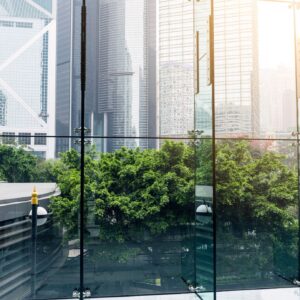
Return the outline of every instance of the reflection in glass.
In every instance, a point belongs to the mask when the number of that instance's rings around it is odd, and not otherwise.
[[[248,289],[264,287],[290,286],[294,278],[297,278],[298,266],[298,193],[297,158],[297,147],[292,141],[271,141],[219,140],[217,144],[216,163],[217,224],[217,281],[218,289]]]
[[[295,13],[296,37],[296,57],[297,75],[297,98],[299,101],[300,97],[300,28],[299,30],[300,22],[300,2],[298,1],[296,1],[295,9]]]
[[[180,292],[188,292],[188,287],[182,279],[182,256],[187,255],[193,258],[193,247],[187,248],[186,241],[189,230],[194,218],[194,145],[188,141],[160,141],[162,147],[158,150],[125,147],[110,153],[99,153],[93,145],[87,146],[85,156],[85,203],[84,230],[85,234],[84,247],[85,257],[84,261],[85,287],[90,289],[94,297],[107,296],[153,294],[162,294]],[[66,234],[74,235],[78,226],[78,222],[75,198],[80,184],[78,179],[80,171],[73,169],[73,165],[77,163],[79,155],[74,149],[66,153],[69,161],[64,161],[63,171],[59,177],[59,184],[65,191],[64,196],[53,199],[52,207],[53,213],[64,226]],[[193,265],[189,266],[193,273]]]
[[[161,141],[162,147],[158,150],[147,150],[123,148],[113,153],[101,154],[100,159],[92,161],[95,165],[90,167],[90,181],[86,180],[87,206],[92,210],[88,212],[87,229],[89,233],[85,240],[89,253],[85,267],[87,277],[86,284],[93,286],[95,295],[140,294],[151,294],[187,291],[187,287],[181,279],[181,244],[186,225],[192,221],[194,203],[193,174],[194,154],[190,146],[180,141]],[[93,175],[96,169],[98,174]],[[95,258],[98,264],[95,266]]]
[[[294,27],[294,18],[293,5],[290,3],[274,3],[261,1],[258,6],[259,46],[259,66],[260,122],[260,129],[261,135],[276,138],[290,138],[293,131],[296,131],[297,126],[296,117],[296,95],[295,66],[295,32],[297,27]]]
[[[196,172],[196,179],[195,194],[196,198],[195,207],[196,212],[195,229],[195,242],[196,280],[197,292],[199,292],[202,298],[202,293],[204,293],[208,296],[213,297],[214,287],[214,246],[213,223],[213,173],[212,140],[203,138],[196,141],[197,142],[196,149],[196,161],[197,165]]]
[[[89,0],[87,4],[87,90],[85,107],[86,115],[86,127],[90,129],[92,135],[97,136],[132,137],[137,136],[142,137],[156,137],[156,41],[157,37],[156,22],[156,1],[148,0]],[[57,84],[57,135],[71,135],[74,129],[80,127],[80,29],[80,15],[81,1],[58,1],[58,48],[57,67],[59,68]],[[129,147],[155,148],[154,140],[142,140],[145,144],[138,145],[139,140],[114,139],[112,140],[104,140],[96,145],[99,151],[113,151],[125,145]],[[68,150],[71,145],[57,145],[57,149]]]
[[[294,35],[293,8],[292,2],[246,0],[241,2],[216,0],[214,14],[215,34],[214,38],[215,46],[215,71],[216,113],[215,117],[216,123],[216,133],[218,137],[254,137],[291,138],[291,133],[296,130],[295,47]]]
[[[159,125],[159,136],[166,137],[187,137],[189,131],[194,129],[194,95],[193,45],[193,1],[179,0],[159,0],[159,26],[158,30],[159,38]]]
[[[35,278],[35,293],[37,298],[44,299],[70,298],[72,291],[79,283],[79,241],[76,227],[78,223],[74,224],[72,235],[64,229],[72,221],[65,219],[63,224],[53,212],[57,207],[55,199],[64,199],[65,195],[70,187],[59,184],[62,180],[62,171],[66,162],[72,160],[73,166],[69,165],[68,170],[64,170],[64,175],[72,177],[75,182],[80,179],[71,176],[79,169],[80,156],[76,162],[69,153],[62,154],[58,160],[47,160],[36,151],[31,151],[25,143],[21,145],[16,143],[8,144],[2,143],[0,147],[0,200],[1,204],[0,215],[0,266],[1,270],[0,283],[1,289],[0,298],[4,300],[17,299],[15,300],[32,299],[32,283]],[[39,206],[45,208],[48,213],[44,223],[37,227],[37,241],[35,245],[36,253],[35,276],[32,272],[32,262],[33,256],[31,224],[29,213],[31,209],[31,196],[35,186],[38,194]],[[69,208],[73,206],[73,215],[78,218],[79,191],[74,189],[72,203],[63,203]],[[33,136],[24,135],[24,141],[33,140]],[[47,143],[51,143],[50,138],[42,137]]]
[[[215,286],[215,264],[214,255],[215,243],[213,230],[214,226],[213,213],[213,207],[214,203],[213,194],[214,182],[213,153],[214,149],[212,137],[214,132],[213,107],[213,100],[214,80],[213,76],[214,60],[212,56],[213,42],[211,39],[213,30],[212,9],[211,1],[195,1],[194,4],[195,55],[195,80],[194,84],[195,90],[195,133],[195,162],[196,166],[195,173],[195,231],[194,235],[195,251],[195,290],[204,299],[213,299]]]
[[[258,9],[256,0],[232,1],[214,0],[214,23],[215,79],[215,112],[216,132],[217,136],[238,136],[242,135],[251,136],[259,134],[259,121],[258,62],[258,32],[257,19]]]
[[[36,289],[37,299],[78,297],[80,271],[84,271],[84,290],[93,297],[197,292],[206,299],[214,297],[215,275],[219,290],[288,286],[298,276],[299,256],[298,185],[299,145],[293,144],[290,133],[297,131],[295,74],[299,77],[299,1],[294,1],[297,19],[293,20],[293,5],[288,1],[214,0],[214,21],[210,20],[211,1],[163,0],[88,0],[86,127],[86,141],[84,190],[85,220],[81,225],[78,213],[80,205],[80,140],[69,138],[49,138],[48,135],[75,136],[80,132],[80,68],[81,0],[0,0],[0,38],[5,41],[0,51],[0,299],[32,299],[31,284],[33,280],[32,269],[31,223],[28,218],[32,188],[36,186],[41,204],[49,212],[46,223],[38,227]],[[79,229],[84,227],[84,248],[80,248]],[[79,268],[80,253],[84,253],[84,270]],[[212,47],[214,43],[215,69],[213,73]],[[298,69],[295,70],[295,35]],[[55,88],[54,78],[55,55],[57,75]],[[219,139],[214,150],[214,131]],[[215,28],[214,37],[210,27],[213,23]],[[218,223],[213,225],[213,213]],[[247,137],[255,140],[239,140]]]

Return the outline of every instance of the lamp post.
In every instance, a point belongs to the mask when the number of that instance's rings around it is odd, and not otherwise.
[[[38,195],[35,186],[32,193],[31,203],[32,207],[31,213],[32,231],[32,249],[31,247],[32,253],[32,259],[31,264],[32,262],[31,269],[31,294],[33,299],[35,299],[36,295],[36,253],[37,233],[37,217],[38,199]]]
[[[36,299],[36,278],[37,246],[37,227],[45,224],[47,220],[47,211],[43,207],[39,207],[38,200],[38,194],[35,186],[34,186],[32,194],[31,202],[32,208],[29,214],[29,219],[30,217],[32,225],[31,250],[32,254],[31,259],[31,295],[32,299]]]

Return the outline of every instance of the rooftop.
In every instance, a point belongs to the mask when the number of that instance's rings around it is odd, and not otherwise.
[[[15,202],[26,201],[30,201],[32,192],[34,187],[36,187],[39,198],[43,198],[50,195],[58,193],[59,191],[56,183],[0,183],[0,204]]]

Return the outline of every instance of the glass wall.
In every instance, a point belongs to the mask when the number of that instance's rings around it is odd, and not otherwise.
[[[195,206],[196,215],[195,220],[195,262],[196,290],[203,299],[214,299],[215,282],[215,258],[214,211],[214,150],[215,146],[213,138],[215,134],[214,129],[214,108],[213,104],[214,82],[213,27],[213,3],[209,1],[194,2],[194,53],[195,57],[194,64],[194,82],[195,120],[194,124],[195,128],[194,134],[197,139],[196,152],[195,194],[196,199]]]
[[[189,233],[189,229],[194,221],[194,163],[195,153],[193,140],[160,140],[155,141],[161,145],[159,149],[148,149],[144,150],[137,146],[131,147],[122,146],[117,150],[105,153],[99,152],[92,146],[86,147],[85,164],[85,231],[84,248],[86,252],[84,260],[84,286],[90,288],[94,297],[130,295],[181,293],[188,292],[188,288],[182,277],[184,272],[182,262],[188,256],[193,257],[193,248],[185,244]],[[150,142],[142,139],[128,138],[130,144]],[[109,141],[114,138],[103,138],[98,142],[119,143],[119,141]]]
[[[297,6],[295,1],[215,1],[214,15],[215,33],[214,37],[215,49],[215,127],[216,139],[215,158],[216,220],[216,270],[217,290],[231,290],[288,287],[293,285],[299,274],[299,223],[298,219],[299,205],[299,183],[298,172],[299,164],[297,127],[297,105],[296,62],[298,58],[295,53],[298,37],[296,22]]]
[[[0,168],[1,172],[0,193],[1,208],[0,212],[1,220],[0,224],[1,274],[0,280],[1,290],[1,299],[46,299],[69,298],[73,290],[79,283],[79,263],[78,259],[80,251],[79,245],[78,224],[79,190],[63,184],[64,179],[71,177],[74,182],[79,182],[80,156],[77,152],[63,153],[59,159],[52,159],[46,160],[24,146],[16,143],[7,144],[4,140],[8,137],[1,137],[0,154]],[[37,236],[33,238],[31,217],[32,211],[31,200],[34,189],[36,189],[39,206],[39,216],[37,222]],[[73,213],[62,221],[59,217],[62,212],[62,206],[67,207]],[[72,192],[72,200],[67,203],[65,196]],[[46,137],[46,144],[51,143],[54,138]],[[72,143],[75,139],[68,141],[64,138],[63,143],[68,142]],[[67,232],[64,227],[73,228]],[[68,163],[68,171],[63,167]],[[34,139],[34,137],[26,137],[26,139]]]
[[[86,57],[81,50],[83,0],[0,0],[0,34],[2,42],[0,51],[0,299],[59,299],[195,293],[201,299],[216,299],[216,291],[288,287],[295,285],[299,279],[299,106],[299,33],[300,1],[230,0],[86,0]],[[85,56],[86,60],[85,102],[82,99],[82,60]],[[37,224],[34,217],[37,197],[39,201]]]
[[[201,144],[194,132],[194,60],[193,3],[185,0],[87,0],[86,81],[85,104],[81,97],[81,12],[83,0],[50,1],[26,0],[16,1],[0,0],[0,35],[9,43],[1,48],[0,73],[0,176],[1,216],[0,223],[1,243],[0,266],[3,271],[0,276],[1,299],[48,299],[186,293],[193,293],[198,287],[195,270],[195,251],[199,251],[195,243],[196,211],[202,200],[195,206],[196,171],[199,166],[198,149]],[[46,218],[39,216],[35,228],[30,201],[35,187],[40,207],[47,210]],[[82,129],[82,116],[86,120]]]

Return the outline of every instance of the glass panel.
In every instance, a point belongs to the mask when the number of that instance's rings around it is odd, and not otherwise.
[[[291,133],[297,131],[296,110],[296,102],[295,57],[295,32],[292,1],[287,1],[290,3],[281,3],[260,1],[258,5],[259,54],[259,77],[260,87],[259,91],[260,107],[260,128],[261,136],[277,138],[291,138]]]
[[[81,71],[80,63],[81,47],[81,0],[66,0],[64,1],[57,1],[57,35],[56,82],[56,129],[55,134],[58,136],[68,136],[75,135],[74,130],[81,127],[81,81],[80,77]],[[63,145],[57,145],[55,150],[56,154],[62,151],[67,151],[72,146],[68,143]]]
[[[143,150],[139,145],[149,142],[143,139],[127,138],[122,146],[124,139],[108,139],[92,138],[92,146],[87,146],[85,157],[85,232],[84,249],[85,253],[84,266],[85,289],[90,289],[93,297],[127,295],[167,294],[172,293],[188,293],[189,289],[182,277],[182,255],[185,254],[193,259],[193,247],[186,244],[191,225],[194,221],[194,144],[188,140],[156,140],[160,148]],[[97,151],[95,145],[102,142],[119,144],[119,149],[112,152],[101,153]]]
[[[214,299],[214,245],[213,222],[213,152],[214,145],[213,140],[213,93],[213,41],[211,40],[213,25],[211,13],[211,0],[201,1],[194,1],[195,19],[195,43],[194,41],[195,61],[194,65],[195,71],[195,80],[194,84],[195,96],[195,130],[196,146],[195,154],[196,170],[196,184],[195,189],[196,203],[195,210],[196,214],[195,231],[195,256],[196,280],[195,284],[196,290],[203,299]]]
[[[298,124],[297,128],[298,138],[297,140],[298,144],[298,150],[297,148],[298,154],[298,176],[300,176],[300,160],[299,162],[300,153],[299,144],[300,146],[299,135],[300,121],[299,116],[299,112],[300,90],[300,26],[300,1],[296,0],[294,4],[294,16],[295,20],[294,21],[295,27],[296,33],[295,31],[296,45],[296,73],[297,95],[297,103],[298,115],[297,113],[298,118],[297,122]],[[300,243],[299,241],[298,250],[298,255],[299,259],[298,264],[298,274],[297,278],[299,282],[300,280]],[[298,212],[298,216],[300,216],[300,208],[299,206]],[[298,224],[299,228],[299,232],[300,232],[300,224]],[[300,201],[298,201],[298,205],[300,205]],[[299,233],[299,238],[300,238],[300,234]],[[299,177],[298,180],[300,181]]]
[[[284,288],[280,289],[279,288],[275,289],[268,289],[256,290],[238,291],[234,291],[222,292],[218,293],[218,300],[241,300],[239,299],[247,300],[258,299],[267,300],[271,299],[276,300],[286,299],[293,300],[298,300],[299,298],[299,288]]]
[[[297,41],[296,46],[296,57],[297,75],[297,98],[299,102],[300,96],[300,1],[296,1],[296,8],[295,12],[296,18],[295,22],[296,28],[296,37]]]
[[[172,136],[179,137],[187,137],[189,131],[194,130],[194,113],[193,66],[194,61],[193,54],[193,25],[193,1],[179,0],[159,0],[159,26],[158,30],[159,34],[159,59],[158,63],[159,69],[159,103],[158,111],[159,127],[158,131],[160,137],[168,137]]]
[[[298,275],[298,268],[299,264],[298,249],[299,238],[298,233],[298,203],[297,144],[292,140],[224,140],[217,140],[216,163],[217,226],[217,286],[219,290],[230,290],[285,287],[292,285],[293,281]]]
[[[87,4],[87,93],[85,109],[86,114],[86,127],[90,129],[90,134],[94,136],[133,137],[157,137],[156,92],[157,76],[156,71],[157,57],[157,45],[158,31],[156,27],[156,19],[158,11],[156,1],[148,0],[89,0]],[[103,145],[102,151],[114,151],[119,147],[112,144]],[[151,144],[141,145],[144,149],[155,148],[154,140],[144,140]]]
[[[240,2],[216,0],[214,12],[215,36],[215,117],[217,144],[215,151],[216,177],[217,258],[217,290],[228,290],[287,287],[292,285],[299,273],[298,171],[299,163],[298,159],[297,110],[295,53],[297,36],[293,10],[295,1],[261,1],[253,0]]]
[[[46,153],[43,149],[49,144],[62,143],[75,143],[70,139],[64,139],[44,138],[47,145],[38,145],[39,149],[33,149],[34,136],[24,135],[10,144],[3,143],[4,136],[0,136],[0,179],[0,287],[0,298],[4,300],[13,300],[34,299],[33,292],[40,299],[71,298],[73,289],[79,286],[79,253],[78,214],[79,198],[80,192],[78,188],[80,155],[74,149],[67,153],[61,153],[58,159],[48,159]],[[37,234],[35,239],[29,214],[32,209],[31,200],[34,187],[35,186],[39,201],[38,213],[40,214],[37,221]],[[43,218],[43,208],[47,209],[47,217]],[[17,140],[26,141],[26,143],[19,144]],[[68,164],[68,169],[64,168]],[[65,214],[66,209],[69,213]]]
[[[296,1],[296,7],[295,14],[296,18],[295,22],[296,30],[296,41],[297,39],[296,46],[296,54],[297,72],[297,98],[299,102],[300,96],[300,1]]]
[[[297,138],[291,133],[296,130],[296,112],[295,55],[293,11],[292,1],[265,1],[261,0],[231,1],[215,0],[215,66],[215,75],[216,131],[217,137],[282,138]]]

